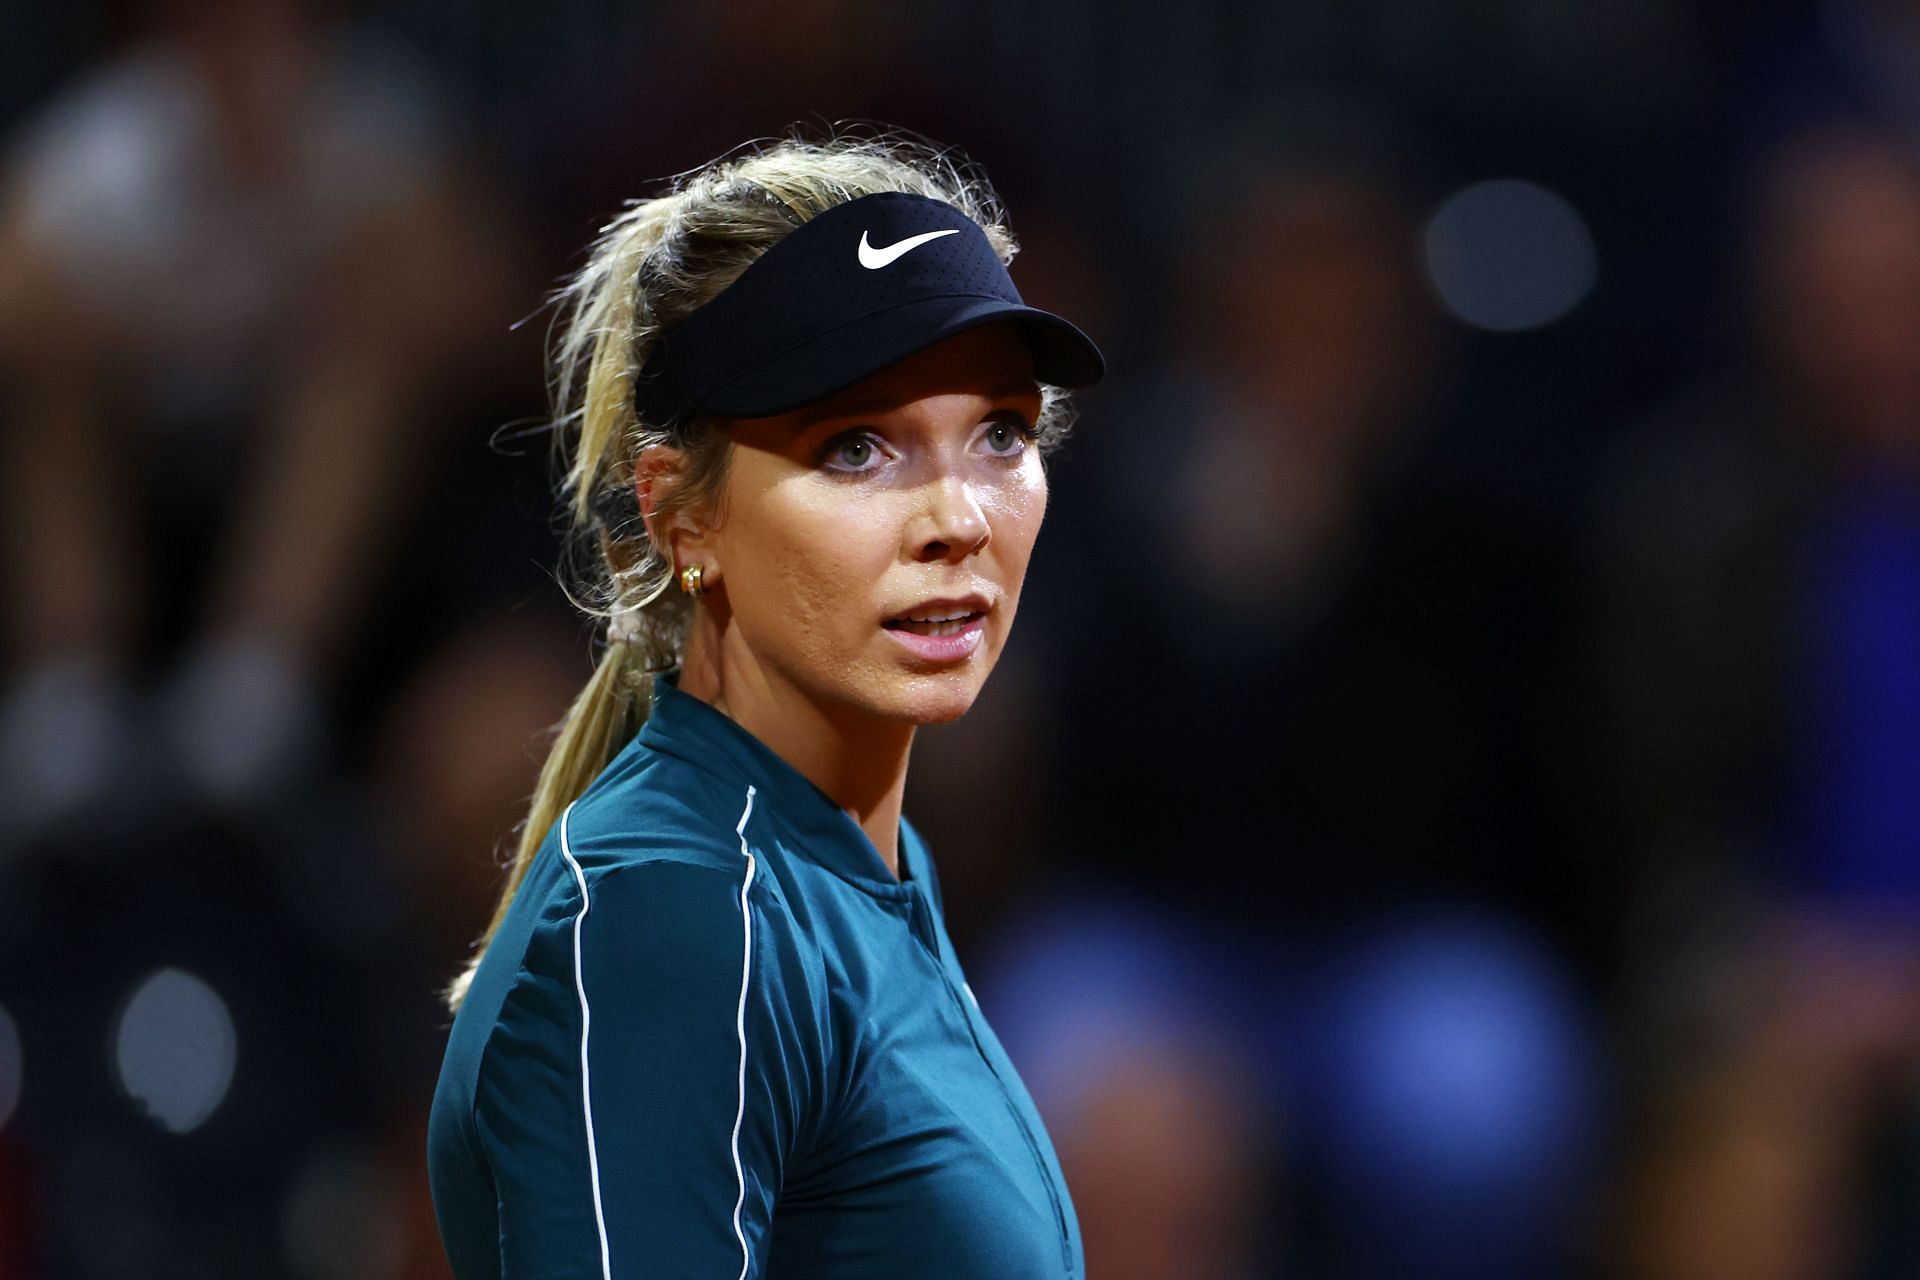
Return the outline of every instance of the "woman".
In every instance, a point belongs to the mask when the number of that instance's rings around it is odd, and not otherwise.
[[[507,886],[476,961],[448,990],[456,1015],[430,1121],[430,1177],[443,1236],[458,1276],[1080,1277],[1079,1227],[1056,1158],[1028,1094],[974,1001],[945,929],[933,859],[900,807],[914,729],[964,715],[1006,644],[1048,492],[1042,461],[1069,425],[1065,392],[1102,376],[1100,352],[1066,320],[1024,306],[1004,269],[1016,248],[986,181],[914,142],[788,140],[712,164],[618,216],[571,287],[554,380],[561,424],[578,426],[563,484],[574,523],[595,545],[608,645],[544,766]]]

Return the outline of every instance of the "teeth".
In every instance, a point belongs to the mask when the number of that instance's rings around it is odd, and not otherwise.
[[[917,634],[937,636],[956,634],[969,625],[966,620],[967,614],[955,619],[929,621],[909,620],[900,624],[903,629],[909,630]]]

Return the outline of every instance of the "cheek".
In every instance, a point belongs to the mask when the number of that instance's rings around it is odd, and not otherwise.
[[[824,499],[795,500],[774,505],[765,524],[767,536],[755,550],[759,563],[756,576],[768,579],[765,598],[782,602],[781,616],[760,620],[786,634],[798,648],[864,626],[878,607],[876,588],[895,558],[898,535],[883,504],[858,504],[827,494]]]
[[[1005,484],[996,487],[984,505],[993,529],[993,542],[999,546],[1001,561],[1012,568],[1023,569],[1035,545],[1047,506],[1048,488],[1045,475],[1036,456],[1016,471]],[[1008,587],[1017,589],[1018,582],[1009,582]]]

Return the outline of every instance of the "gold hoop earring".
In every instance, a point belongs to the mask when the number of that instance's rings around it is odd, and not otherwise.
[[[702,582],[703,566],[695,564],[689,566],[682,571],[681,578],[681,584],[684,592],[692,596],[698,596],[705,593],[707,589]]]

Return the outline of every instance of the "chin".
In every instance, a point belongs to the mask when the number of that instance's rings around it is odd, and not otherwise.
[[[971,664],[959,668],[918,672],[904,671],[896,679],[889,714],[898,719],[921,725],[948,723],[960,719],[973,706],[986,676]]]

